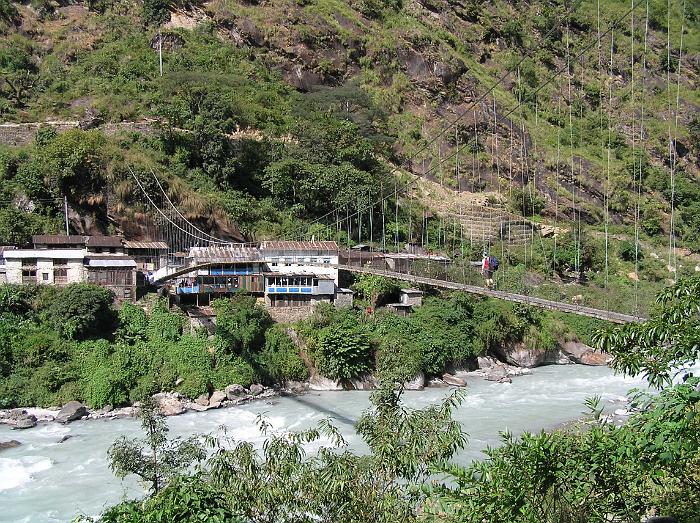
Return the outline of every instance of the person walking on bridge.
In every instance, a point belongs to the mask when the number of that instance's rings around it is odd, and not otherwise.
[[[494,273],[498,268],[499,264],[498,260],[494,257],[489,255],[487,251],[483,251],[482,269],[482,274],[485,279],[486,288],[493,289],[495,285],[493,278]]]

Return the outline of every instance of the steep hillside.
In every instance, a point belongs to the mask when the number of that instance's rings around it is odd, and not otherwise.
[[[570,16],[563,2],[529,2],[330,0],[281,0],[254,2],[227,0],[182,4],[162,0],[73,3],[65,5],[46,0],[22,4],[2,2],[4,29],[0,47],[2,119],[9,122],[40,122],[53,119],[82,120],[85,128],[103,123],[151,119],[152,133],[116,132],[104,138],[92,171],[66,161],[48,171],[42,148],[57,148],[50,137],[3,152],[3,202],[47,200],[38,228],[53,222],[60,209],[50,201],[64,194],[104,226],[106,213],[120,224],[148,211],[126,167],[159,173],[189,217],[221,234],[239,235],[235,223],[248,238],[300,233],[306,220],[344,206],[350,211],[393,186],[392,165],[441,183],[444,188],[491,195],[489,200],[505,202],[513,211],[561,220],[578,218],[600,227],[608,194],[613,223],[630,226],[634,218],[640,172],[642,180],[640,212],[643,231],[652,238],[668,232],[671,194],[668,137],[677,120],[676,225],[681,244],[700,248],[699,188],[700,124],[698,7],[673,1],[668,35],[666,2],[649,2],[648,31],[645,4],[636,7],[633,40],[627,1],[577,2]],[[611,65],[608,27],[617,19]],[[676,81],[682,24],[684,28],[680,83]],[[90,141],[83,132],[73,131],[73,140]],[[670,40],[671,76],[667,68],[667,36]],[[159,72],[159,41],[162,49],[163,77]],[[63,169],[63,182],[56,183],[56,168]],[[91,184],[77,182],[88,171]],[[675,88],[681,109],[675,114]],[[491,95],[488,89],[504,76]],[[565,72],[548,82],[562,68]]]

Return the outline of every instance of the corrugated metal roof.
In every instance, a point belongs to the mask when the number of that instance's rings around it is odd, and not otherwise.
[[[33,235],[32,240],[33,244],[48,244],[50,245],[67,244],[84,245],[86,241],[86,237],[81,235]]]
[[[87,241],[87,247],[122,247],[122,240],[120,237],[112,236],[103,236],[100,235],[96,236],[90,236]]]
[[[5,251],[8,251],[15,250],[18,248],[14,246],[0,246],[0,257],[2,256]]]
[[[131,259],[110,259],[103,258],[99,259],[91,259],[87,262],[89,267],[130,267],[132,268],[137,267],[135,261]]]
[[[21,258],[36,259],[82,259],[85,255],[85,249],[15,249],[13,250],[8,250],[3,253],[4,258],[9,259],[17,259]]]
[[[242,262],[251,261],[256,261],[261,259],[260,251],[257,248],[245,245],[230,245],[224,246],[190,247],[189,258],[195,260],[195,264],[221,262],[225,263],[238,261]]]
[[[131,249],[145,249],[164,250],[168,250],[168,244],[162,241],[125,241],[126,248]]]
[[[264,241],[260,243],[260,251],[287,252],[325,252],[329,253],[338,251],[338,246],[336,242],[332,241]]]

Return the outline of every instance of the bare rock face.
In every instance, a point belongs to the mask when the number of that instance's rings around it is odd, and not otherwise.
[[[56,416],[56,421],[65,424],[79,419],[88,414],[86,406],[78,401],[70,401],[64,405]]]
[[[172,416],[182,414],[186,410],[178,393],[158,393],[153,396],[153,398],[157,403],[162,414],[166,416]]]
[[[367,375],[356,378],[349,381],[347,388],[351,390],[372,390],[376,389],[377,385],[377,381],[375,377],[371,374],[367,374]]]
[[[225,395],[227,399],[232,400],[236,399],[237,397],[245,395],[246,391],[244,387],[238,384],[233,384],[225,387]]]
[[[445,383],[449,385],[458,387],[462,387],[466,386],[466,381],[463,379],[448,373],[442,375],[442,379]]]

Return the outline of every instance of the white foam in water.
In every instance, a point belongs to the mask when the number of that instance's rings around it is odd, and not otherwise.
[[[47,458],[38,456],[25,456],[17,459],[9,458],[0,458],[0,491],[9,490],[24,485],[32,480],[32,475],[52,468],[51,460]]]

